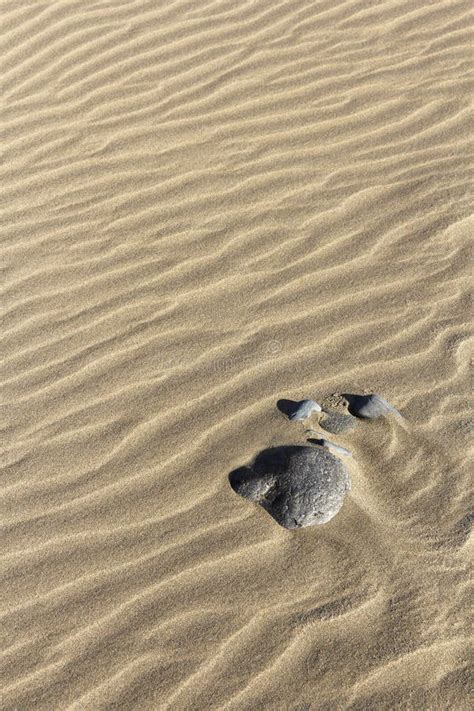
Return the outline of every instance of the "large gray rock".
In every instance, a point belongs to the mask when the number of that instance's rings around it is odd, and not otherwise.
[[[283,446],[265,450],[258,455],[252,465],[235,471],[229,477],[232,488],[243,497],[260,504],[282,526],[288,529],[293,529],[327,522],[335,516],[341,508],[346,493],[350,488],[350,478],[347,469],[338,458],[322,447],[294,446]]]

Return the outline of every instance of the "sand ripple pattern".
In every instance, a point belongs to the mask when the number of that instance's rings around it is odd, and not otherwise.
[[[2,1],[2,159],[3,213],[1,248],[2,368],[2,709],[101,711],[107,709],[333,711],[337,709],[467,709],[469,486],[467,451],[472,403],[467,399],[472,153],[468,130],[472,62],[470,1],[255,0],[94,0]],[[264,447],[297,440],[300,435],[274,408],[278,397],[315,397],[364,389],[383,393],[408,419],[406,430],[393,421],[370,423],[338,441],[354,452],[353,487],[341,513],[327,526],[293,533],[279,529],[265,512],[232,494],[226,476]]]

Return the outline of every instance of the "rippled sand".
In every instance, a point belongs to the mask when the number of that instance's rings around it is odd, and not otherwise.
[[[3,127],[2,330],[2,565],[3,709],[98,711],[105,709],[312,711],[468,708],[469,441],[468,351],[471,218],[469,115],[472,24],[469,1],[359,0],[23,1],[1,2],[5,48],[2,60]],[[331,438],[351,450],[352,489],[340,514],[327,525],[293,532],[279,528],[264,510],[237,496],[229,486],[228,473],[270,445],[305,442],[303,426],[289,423],[274,406],[278,398],[322,398],[333,392],[380,392],[405,414],[406,426],[391,418],[361,425],[353,433]]]

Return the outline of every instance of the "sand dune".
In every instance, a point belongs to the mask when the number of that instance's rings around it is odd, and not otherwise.
[[[459,0],[228,1],[70,0],[36,2],[2,2],[3,185],[2,269],[2,680],[4,709],[250,710],[307,711],[468,708],[470,629],[468,624],[470,529],[469,439],[472,407],[469,397],[470,267],[472,148],[469,132],[472,56],[471,3]],[[392,418],[366,423],[336,441],[351,450],[352,489],[340,513],[328,524],[290,532],[279,527],[264,510],[235,495],[227,475],[270,445],[305,442],[304,427],[287,421],[275,407],[278,398],[321,398],[333,392],[380,392],[404,414],[405,426]]]

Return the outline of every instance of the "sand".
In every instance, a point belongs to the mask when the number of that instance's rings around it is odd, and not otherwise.
[[[469,391],[471,185],[470,135],[471,3],[463,0],[280,0],[98,0],[2,1],[2,346],[2,709],[100,711],[105,709],[335,711],[342,709],[468,709],[470,630],[469,624],[469,435],[472,407]],[[278,398],[321,400],[333,392],[379,392],[404,414],[404,423],[386,417],[330,439],[351,450],[352,489],[332,522],[292,532],[280,528],[262,508],[234,494],[227,476],[268,446],[305,443],[304,426],[290,422],[275,408]]]

